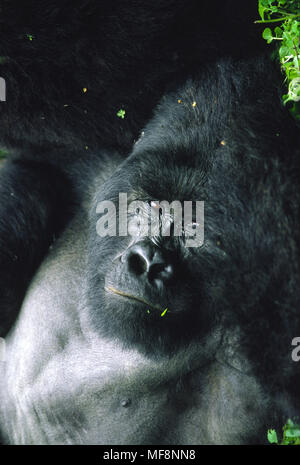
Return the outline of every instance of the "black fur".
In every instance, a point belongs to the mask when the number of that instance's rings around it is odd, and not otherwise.
[[[153,2],[141,0],[112,2],[105,0],[24,2],[16,0],[1,2],[0,27],[0,76],[6,80],[8,102],[1,102],[0,123],[0,147],[10,151],[10,159],[22,160],[22,169],[15,162],[7,161],[5,169],[1,173],[0,240],[1,252],[0,335],[6,334],[13,318],[6,320],[7,313],[16,314],[22,296],[33,272],[60,226],[53,223],[52,219],[37,216],[50,215],[50,211],[66,210],[64,222],[68,221],[68,205],[60,200],[74,198],[77,194],[72,191],[72,182],[66,180],[78,160],[87,158],[104,149],[117,150],[123,155],[127,155],[158,100],[171,80],[206,62],[228,53],[237,56],[255,53],[262,44],[258,37],[258,28],[252,23],[256,16],[256,1],[251,1],[243,12],[231,14],[235,1],[209,2],[174,0]],[[52,185],[51,174],[44,187],[40,186],[42,178],[52,172],[50,165],[61,172],[55,177],[57,196],[51,193],[45,198],[46,185]],[[23,254],[18,244],[30,242],[32,247]],[[4,255],[10,257],[18,256],[18,263],[1,261]],[[117,117],[117,111],[125,107],[126,115],[124,120]],[[11,188],[16,189],[16,205],[12,197],[7,201]],[[30,182],[22,181],[23,170],[28,171]],[[17,204],[22,194],[22,208]],[[77,192],[78,180],[73,187]]]
[[[223,309],[236,307],[235,313],[251,320],[259,309],[258,303],[265,294],[264,309],[274,314],[274,326],[282,327],[275,315],[276,299],[272,292],[277,293],[280,281],[280,293],[292,286],[294,292],[290,291],[278,301],[297,298],[298,254],[296,239],[298,232],[297,211],[299,198],[297,181],[299,174],[298,126],[283,107],[280,98],[282,77],[267,57],[250,61],[221,61],[215,66],[209,67],[174,92],[165,96],[129,159],[120,168],[96,196],[96,202],[104,199],[113,199],[117,204],[119,192],[130,192],[134,198],[177,200],[206,200],[206,247],[189,251],[192,260],[196,258],[202,265],[204,276],[196,278],[202,283],[200,287],[204,300],[217,308],[216,295],[220,293]],[[97,215],[94,208],[91,224],[91,252],[92,276],[96,278],[98,265],[107,254],[120,252],[124,246],[120,238],[98,238],[95,227]],[[153,335],[151,331],[138,337],[142,341],[149,340],[149,348]],[[286,304],[295,317],[298,311],[295,300],[292,305]],[[104,287],[91,283],[91,295]],[[179,342],[176,330],[173,343]],[[191,270],[196,273],[194,265],[190,263]],[[106,268],[102,266],[101,273],[105,274]],[[96,292],[95,303],[100,298]],[[123,329],[126,340],[127,329]],[[295,321],[291,313],[290,321]],[[178,267],[183,271],[184,264]],[[190,292],[184,298],[189,299]]]
[[[300,144],[299,127],[281,103],[282,75],[266,56],[252,60],[223,60],[206,68],[175,91],[164,96],[131,156],[95,196],[90,223],[88,294],[90,315],[94,327],[108,339],[119,338],[126,347],[137,347],[148,357],[171,357],[194,341],[204,341],[214,336],[218,327],[224,335],[221,350],[227,363],[234,365],[236,355],[247,362],[239,369],[249,369],[275,399],[280,396],[291,401],[293,414],[299,413],[300,372],[297,364],[291,360],[291,341],[300,332],[299,299],[300,272],[299,267],[299,204]],[[105,198],[118,202],[118,192],[128,192],[130,200],[205,200],[205,242],[203,247],[188,250],[179,239],[159,238],[156,242],[160,250],[171,254],[175,269],[175,279],[161,291],[134,278],[118,257],[127,249],[130,238],[100,238],[96,232],[96,204]],[[132,295],[139,295],[170,310],[165,318],[161,318],[159,310],[146,314],[146,308],[125,298],[105,293],[104,288],[107,281],[113,286]],[[226,333],[233,329],[239,331],[238,346],[233,353],[229,351]],[[148,238],[140,243],[150,242]]]
[[[32,19],[23,8],[14,20],[21,37],[17,40],[4,36],[4,42],[9,58],[1,73],[8,80],[8,100],[1,115],[1,138],[12,154],[1,170],[0,197],[0,281],[1,335],[6,334],[12,324],[29,281],[53,240],[80,209],[79,204],[90,201],[87,244],[87,268],[82,271],[82,280],[87,282],[86,305],[88,325],[101,339],[122,344],[122,350],[137,351],[150,363],[171,363],[172,387],[168,386],[167,397],[187,383],[185,405],[174,401],[174,408],[185,411],[199,405],[209,405],[203,416],[201,443],[216,443],[232,441],[236,443],[260,442],[269,418],[281,425],[290,416],[299,414],[300,367],[291,359],[291,340],[300,334],[299,299],[299,206],[300,142],[299,127],[281,101],[283,79],[279,69],[269,58],[258,53],[260,47],[252,37],[252,24],[247,30],[236,14],[231,23],[225,13],[232,14],[235,2],[191,2],[186,10],[186,2],[168,0],[157,3],[140,1],[128,2],[80,2],[77,9],[68,1],[43,3]],[[124,255],[132,245],[128,237],[100,238],[96,232],[96,204],[105,199],[117,201],[119,192],[127,192],[131,200],[205,200],[205,242],[201,248],[186,249],[182,240],[157,238],[154,246],[149,239],[141,241],[145,247],[155,247],[171,261],[175,271],[169,283],[158,289],[133,276]],[[170,310],[163,319],[157,311],[147,312],[147,306],[104,291],[107,282],[116,288]],[[193,399],[187,378],[200,368],[194,360],[206,345],[211,348],[201,367],[201,398]],[[142,423],[141,443],[158,444],[159,430]],[[4,18],[11,18],[14,2],[3,2]],[[142,398],[148,415],[152,407],[147,392]],[[210,427],[205,418],[220,419],[221,426]],[[114,172],[102,185],[101,169]],[[124,107],[127,111],[125,120],[117,119],[116,112]],[[184,441],[171,432],[166,443]],[[142,385],[148,374],[141,380],[129,377],[128,383]],[[160,381],[155,378],[154,384],[149,382],[150,398]],[[256,1],[250,5],[247,18],[256,10]],[[121,438],[119,421],[111,426]],[[210,370],[212,360],[221,361],[221,365]],[[236,411],[236,404],[244,412],[240,420]],[[33,40],[26,42],[26,33],[34,34]],[[229,393],[227,385],[232,386],[239,394]],[[110,160],[123,161],[117,169]],[[93,441],[99,434],[91,428]],[[228,365],[237,371],[225,372]],[[127,443],[134,441],[128,432]],[[245,399],[250,391],[254,399]],[[148,119],[141,137],[139,132]],[[169,413],[170,404],[161,414]]]

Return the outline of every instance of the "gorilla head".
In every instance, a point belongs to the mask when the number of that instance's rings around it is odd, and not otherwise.
[[[217,355],[236,368],[268,380],[268,389],[280,390],[284,372],[284,385],[294,392],[297,367],[290,361],[290,346],[300,319],[296,314],[298,299],[295,284],[299,279],[297,248],[294,241],[298,224],[295,207],[298,197],[294,176],[299,169],[295,124],[280,104],[280,78],[267,60],[239,63],[239,71],[228,60],[202,73],[201,78],[191,80],[164,97],[129,158],[95,196],[90,221],[88,293],[89,309],[92,325],[105,337],[118,339],[127,347],[135,346],[148,356],[171,356],[180,348],[186,348],[195,340],[204,345],[210,340],[214,341],[211,357]],[[199,247],[186,247],[184,236],[120,236],[116,227],[116,236],[99,237],[96,232],[97,204],[104,199],[115,202],[118,217],[119,192],[128,193],[128,201],[141,200],[150,210],[159,200],[205,202],[205,242]],[[175,220],[168,216],[160,215],[161,224]],[[251,65],[255,70],[249,79],[248,75]],[[257,100],[257,91],[263,98]]]
[[[90,232],[88,262],[88,306],[93,327],[107,338],[118,338],[127,347],[134,346],[149,356],[172,355],[181,347],[186,347],[193,341],[204,341],[211,336],[238,328],[239,334],[239,358],[244,361],[233,363],[279,379],[282,368],[279,360],[289,356],[294,315],[287,322],[286,311],[293,312],[287,300],[296,299],[296,294],[290,291],[299,275],[293,270],[297,261],[293,244],[291,220],[293,213],[284,199],[297,196],[292,183],[283,180],[291,175],[289,164],[298,170],[294,146],[295,126],[281,106],[276,72],[264,59],[255,63],[243,62],[237,72],[231,62],[220,62],[202,73],[201,78],[192,79],[164,97],[129,158],[116,172],[95,196],[90,219]],[[153,236],[119,236],[117,223],[112,236],[100,237],[96,230],[99,213],[96,206],[103,200],[112,201],[116,207],[116,218],[120,219],[119,192],[128,194],[128,202],[142,201],[146,215],[162,201],[205,201],[205,241],[200,247],[186,247],[186,237],[172,235],[165,237],[161,234]],[[160,216],[161,225],[174,222],[174,216],[162,212]],[[251,65],[255,70],[249,80],[247,74]],[[258,91],[265,99],[257,100],[256,95]],[[290,231],[289,241],[285,240],[287,231]],[[133,211],[127,221],[132,221]]]
[[[196,211],[196,202],[204,198],[205,173],[205,162],[201,155],[188,153],[180,140],[174,142],[172,147],[163,141],[161,147],[145,148],[147,136],[139,141],[131,157],[103,187],[96,197],[93,210],[96,214],[91,217],[88,291],[89,301],[94,325],[101,333],[110,337],[119,337],[128,347],[132,344],[152,355],[162,353],[171,354],[183,344],[206,332],[214,315],[208,313],[204,288],[198,284],[205,281],[205,273],[203,267],[199,266],[200,256],[200,247],[188,247],[189,236],[187,231],[186,208],[181,208],[185,201],[193,202],[189,223],[192,228],[199,224],[199,207]],[[103,199],[111,201],[116,205],[116,216],[119,220],[121,215],[119,197],[120,193],[126,193],[128,202],[125,206],[129,234],[119,237],[120,220],[116,226],[112,221],[115,236],[99,237],[96,231],[97,216],[97,206]],[[148,231],[140,231],[142,222]],[[174,235],[174,227],[182,229]],[[167,201],[171,208],[163,208]],[[156,226],[156,233],[152,234]]]
[[[71,236],[67,230],[32,285],[15,329],[8,341],[8,360],[2,406],[5,434],[11,442],[159,444],[238,443],[264,442],[267,428],[282,425],[288,417],[299,413],[299,368],[291,357],[291,341],[300,331],[299,310],[299,195],[298,183],[300,163],[298,127],[280,103],[280,78],[266,59],[249,61],[220,61],[163,98],[128,159],[103,183],[98,176],[98,165],[92,166],[82,181],[92,194],[83,204],[90,214],[78,212],[77,221],[84,233]],[[160,210],[157,216],[159,227],[155,235],[119,234],[122,211],[119,207],[119,193],[126,193],[128,202],[141,201],[141,206],[128,212],[128,228],[141,230],[141,221],[162,201],[204,201],[204,242],[198,247],[187,247],[188,235],[175,235],[175,211]],[[102,238],[96,225],[105,216],[108,227],[106,236]],[[116,225],[105,208],[113,204],[116,208]],[[188,222],[193,231],[199,222],[197,212]],[[22,405],[20,416],[13,422],[16,405]],[[171,231],[170,237],[161,233],[168,226]],[[109,202],[101,211],[99,203]],[[72,259],[80,253],[81,259]],[[23,411],[27,420],[22,422]]]

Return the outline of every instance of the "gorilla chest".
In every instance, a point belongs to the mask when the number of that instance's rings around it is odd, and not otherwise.
[[[236,442],[245,424],[247,428],[247,434],[251,433],[249,418],[253,410],[255,431],[259,420],[258,415],[251,406],[256,406],[260,396],[256,383],[217,362],[213,362],[190,371],[183,372],[177,361],[173,361],[157,364],[147,361],[137,355],[124,352],[113,353],[110,346],[103,344],[101,353],[90,348],[86,353],[84,347],[78,352],[72,347],[48,361],[35,378],[30,380],[30,372],[25,383],[25,372],[17,374],[12,365],[6,368],[6,398],[2,406],[4,435],[13,443],[40,444],[195,444],[221,443],[228,436],[226,440],[232,443]]]

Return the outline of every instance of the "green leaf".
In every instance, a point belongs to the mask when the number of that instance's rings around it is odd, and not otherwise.
[[[259,14],[262,20],[264,21],[265,17],[264,19],[264,15],[265,9],[262,5],[260,1],[259,5],[259,9],[258,7],[259,13]]]
[[[284,94],[282,97],[284,105],[291,100],[288,94]]]
[[[117,113],[117,116],[123,119],[125,118],[126,111],[124,109],[120,109]]]
[[[269,429],[267,435],[268,441],[272,444],[278,444],[278,440],[276,431],[273,429]]]
[[[268,43],[271,43],[273,39],[273,37],[272,32],[270,28],[266,28],[266,30],[265,28],[262,35],[265,40],[267,40]]]
[[[289,54],[289,49],[284,45],[279,48],[279,55],[281,59],[287,57]]]

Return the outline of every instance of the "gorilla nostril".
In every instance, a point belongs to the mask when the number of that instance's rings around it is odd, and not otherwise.
[[[136,274],[136,275],[140,275],[146,272],[147,270],[147,264],[146,260],[140,255],[135,253],[131,254],[128,258],[128,264],[129,270]]]
[[[155,247],[152,247],[148,244],[141,243],[133,246],[129,249],[124,257],[124,263],[127,262],[127,271],[136,277],[148,280],[151,284],[155,283],[156,285],[165,283],[173,278],[174,272],[174,268],[171,261],[167,258],[165,253],[161,250],[159,250]]]
[[[158,264],[153,264],[150,266],[149,273],[149,279],[150,281],[159,280],[165,282],[165,281],[169,281],[173,276],[174,272],[173,268],[170,264],[164,263],[156,263]]]

